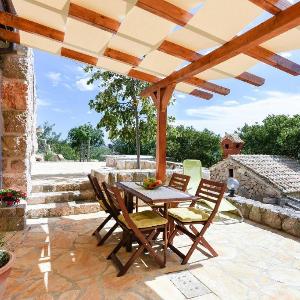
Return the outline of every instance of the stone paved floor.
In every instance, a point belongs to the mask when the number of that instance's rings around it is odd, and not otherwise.
[[[230,225],[214,224],[208,232],[207,238],[219,253],[219,258],[208,259],[197,250],[193,256],[190,264],[181,266],[177,257],[169,251],[167,267],[160,270],[146,254],[138,260],[125,276],[117,278],[115,267],[105,258],[121,234],[116,233],[103,247],[96,247],[95,239],[90,235],[103,216],[102,212],[94,214],[64,217],[60,218],[28,220],[28,230],[17,235],[18,246],[15,252],[17,258],[13,269],[7,283],[7,289],[4,299],[8,300],[19,299],[57,300],[100,299],[167,299],[178,300],[185,299],[168,278],[168,273],[187,269],[213,292],[197,299],[300,299],[300,242],[288,236],[251,223],[242,223]],[[178,236],[175,241],[184,248],[191,242],[183,236]],[[123,257],[128,256],[123,249]]]

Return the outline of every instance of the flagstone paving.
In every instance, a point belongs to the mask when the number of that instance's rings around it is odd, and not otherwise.
[[[3,299],[10,300],[35,300],[123,299],[138,300],[147,299],[164,299],[181,300],[185,299],[184,295],[173,285],[168,274],[184,270],[188,270],[213,292],[194,299],[208,300],[213,299],[300,299],[300,243],[292,237],[250,222],[227,225],[217,223],[211,226],[207,234],[207,238],[219,253],[219,257],[207,259],[201,252],[195,251],[189,264],[182,266],[178,258],[169,250],[167,268],[159,269],[148,255],[144,254],[131,268],[125,276],[116,278],[116,269],[106,257],[120,236],[120,231],[113,235],[104,246],[97,247],[95,238],[90,235],[104,216],[104,212],[56,218],[28,220],[27,229],[17,234],[16,239],[17,246],[15,250],[16,261],[7,283],[7,288]],[[174,241],[184,249],[190,244],[190,240],[183,236],[178,236]],[[123,250],[122,257],[127,258],[129,254]]]

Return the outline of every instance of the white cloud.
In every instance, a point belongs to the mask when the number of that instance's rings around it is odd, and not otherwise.
[[[255,97],[248,96],[244,96],[243,98],[248,100],[255,101],[258,99]]]
[[[47,106],[51,106],[51,103],[46,100],[39,98],[37,98],[37,104],[38,106],[42,106],[46,107]]]
[[[233,106],[226,106],[216,105],[205,107],[202,106],[195,109],[187,109],[186,114],[190,116],[194,119],[176,120],[176,124],[182,124],[188,126],[193,126],[197,129],[202,130],[205,128],[212,130],[217,133],[224,134],[224,132],[232,132],[246,123],[253,124],[256,122],[260,122],[270,114],[276,114],[274,115],[283,114],[292,115],[300,112],[300,94],[285,93],[274,91],[265,92],[265,97],[254,102],[245,103]]]
[[[176,93],[176,97],[181,99],[185,99],[186,98],[186,94],[178,93]]]
[[[81,91],[91,91],[95,90],[96,86],[92,84],[89,84],[88,86],[87,81],[90,79],[86,78],[82,78],[76,81],[76,87]]]
[[[57,86],[60,81],[62,80],[61,75],[61,73],[57,72],[50,72],[45,75],[51,80],[53,86]]]
[[[235,105],[239,104],[239,102],[235,100],[228,100],[230,101],[225,101],[223,104],[227,106]]]

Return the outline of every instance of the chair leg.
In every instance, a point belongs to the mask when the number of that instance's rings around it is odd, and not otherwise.
[[[96,235],[97,231],[99,233],[109,221],[112,217],[111,215],[108,215],[105,220],[101,223],[93,233],[92,235],[94,235],[92,236]]]
[[[118,225],[116,222],[113,227],[110,228],[110,229],[103,237],[98,243],[97,245],[99,246],[104,244],[104,243],[115,230],[118,226]]]
[[[206,240],[202,235],[202,237],[200,241],[201,244],[210,251],[213,256],[213,257],[217,257],[218,255],[218,254],[213,248]]]
[[[125,245],[128,240],[129,236],[130,235],[123,235],[121,240],[120,241],[117,245],[108,256],[107,259],[109,260],[111,259],[113,254],[115,254],[121,249],[123,245]]]
[[[149,252],[149,253],[155,260],[159,265],[160,267],[164,267],[165,266],[164,262],[160,258],[154,251],[151,246],[149,240],[150,242],[156,232],[156,230],[153,230],[144,240],[140,241],[139,242],[140,246],[138,248],[132,255],[126,263],[127,264],[123,265],[117,256],[117,252],[121,249],[123,245],[127,243],[131,238],[131,234],[125,235],[123,238],[110,254],[107,259],[112,259],[113,261],[117,266],[119,270],[118,277],[124,275],[137,258],[141,255],[146,247]]]

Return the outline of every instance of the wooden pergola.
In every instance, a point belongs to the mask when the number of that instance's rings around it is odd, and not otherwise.
[[[254,86],[261,86],[265,80],[257,75],[247,72],[249,68],[261,62],[294,76],[300,75],[300,65],[278,54],[280,52],[300,49],[300,2],[292,5],[286,0],[205,0],[119,0],[105,1],[83,0],[53,0],[49,1],[35,0],[2,0],[0,15],[0,40],[20,44],[73,59],[121,74],[152,83],[141,95],[152,97],[157,109],[157,147],[156,151],[157,171],[157,178],[164,180],[166,173],[166,144],[167,106],[174,90],[182,92],[206,100],[212,99],[214,93],[225,96],[229,94],[230,90],[212,81],[228,78],[232,78]],[[252,25],[257,19],[262,17],[266,11],[274,16],[254,27]]]

